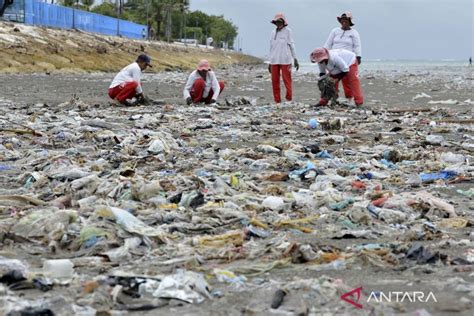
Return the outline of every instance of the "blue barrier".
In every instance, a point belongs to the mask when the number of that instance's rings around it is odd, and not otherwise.
[[[89,32],[111,35],[117,35],[129,38],[141,39],[147,37],[147,26],[131,22],[76,9],[40,2],[36,0],[25,0],[24,11],[24,23],[31,25],[38,25],[64,29],[77,29]]]
[[[7,6],[7,7],[2,18],[3,20],[15,22],[24,22],[24,0],[15,0],[12,5]],[[0,6],[3,6],[5,0],[0,0]]]

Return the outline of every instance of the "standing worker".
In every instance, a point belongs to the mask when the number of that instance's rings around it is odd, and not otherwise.
[[[278,13],[271,22],[277,27],[271,33],[269,63],[268,69],[271,74],[274,100],[277,103],[281,103],[280,88],[280,72],[281,72],[286,90],[286,101],[292,101],[292,82],[291,73],[293,61],[297,71],[299,68],[299,64],[296,55],[294,43],[291,30],[287,27],[288,25],[286,18],[282,13]]]
[[[361,41],[360,36],[357,30],[350,28],[355,25],[352,21],[352,12],[346,11],[336,18],[342,26],[340,27],[334,28],[331,32],[324,46],[327,50],[338,49],[344,49],[353,52],[356,56],[357,62],[359,66],[361,63]],[[345,95],[349,104],[353,105],[354,103],[353,95],[350,94],[350,91],[343,82],[343,86]]]
[[[200,103],[211,104],[216,103],[218,97],[224,88],[224,83],[218,81],[216,76],[209,63],[207,60],[201,60],[198,64],[196,69],[189,76],[184,89],[183,94],[187,104],[189,105],[193,103]]]
[[[137,61],[125,67],[116,75],[111,84],[108,91],[109,96],[117,103],[129,106],[137,105],[145,102],[145,99],[141,85],[141,73],[148,67],[152,67],[150,57],[144,54],[138,56]]]
[[[320,78],[324,78],[327,74],[336,80],[336,90],[337,92],[338,82],[342,81],[349,94],[354,97],[355,105],[359,106],[363,104],[363,95],[358,75],[358,65],[356,55],[350,51],[342,49],[337,49],[329,51],[325,48],[316,48],[310,55],[311,62],[319,64],[320,72]],[[318,105],[327,105],[329,100],[321,98]]]

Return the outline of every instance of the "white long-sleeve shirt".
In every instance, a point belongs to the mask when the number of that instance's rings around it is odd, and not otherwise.
[[[211,89],[213,90],[213,94],[211,98],[212,99],[217,101],[217,99],[220,93],[220,86],[215,74],[213,71],[208,71],[205,81],[205,88],[202,97],[204,98],[208,97]],[[184,99],[186,99],[191,96],[190,93],[195,81],[200,78],[202,78],[196,69],[189,76],[183,91]]]
[[[295,47],[292,35],[292,31],[287,26],[278,31],[274,29],[271,34],[270,45],[269,60],[270,64],[278,64],[285,65],[292,64],[296,56]]]
[[[353,52],[343,49],[336,49],[332,50],[329,50],[329,55],[328,64],[320,63],[319,64],[320,73],[326,73],[326,69],[331,75],[336,75],[342,72],[348,72],[350,66],[356,62],[356,56]]]
[[[142,72],[137,62],[135,62],[123,68],[114,78],[109,88],[113,88],[127,82],[136,81],[138,84],[136,91],[138,93],[142,93],[141,82],[141,74]]]
[[[361,43],[360,36],[357,30],[351,28],[350,30],[344,30],[340,28],[334,28],[331,32],[324,46],[327,50],[334,49],[345,49],[355,53],[357,56],[361,56]]]

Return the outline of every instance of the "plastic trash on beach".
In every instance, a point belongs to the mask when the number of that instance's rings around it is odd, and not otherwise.
[[[207,299],[211,298],[209,286],[203,276],[195,272],[182,270],[178,270],[176,274],[164,277],[160,283],[158,289],[153,294],[153,296],[161,298],[176,299],[184,301],[188,303],[198,304]]]
[[[23,102],[30,94],[20,93],[19,102],[0,95],[0,280],[0,314],[40,312],[58,315],[134,314],[220,314],[230,305],[243,314],[267,315],[271,313],[309,315],[354,314],[355,308],[339,296],[359,286],[378,288],[383,285],[377,277],[382,270],[386,284],[404,284],[415,275],[421,288],[442,290],[449,304],[465,314],[469,309],[463,304],[470,296],[469,274],[473,272],[472,197],[474,143],[471,102],[429,105],[428,101],[469,98],[469,73],[459,66],[455,72],[444,71],[442,80],[433,72],[399,70],[388,73],[370,70],[369,65],[360,68],[364,89],[368,90],[363,107],[348,106],[335,97],[326,108],[311,106],[319,99],[317,73],[294,74],[294,84],[301,95],[277,107],[269,98],[270,77],[266,69],[226,65],[224,70],[216,67],[216,74],[230,83],[216,105],[185,106],[180,95],[188,74],[183,70],[144,74],[143,86],[162,95],[167,104],[130,107],[111,106],[88,94],[111,80],[110,74],[60,75],[62,86],[80,87],[81,98],[62,98],[62,88],[35,102]],[[370,303],[359,301],[374,314],[414,313],[419,307],[409,303]],[[13,75],[18,83],[31,79],[29,93],[45,80],[53,85],[59,81],[55,75]],[[442,300],[425,308],[440,313],[450,312]],[[116,37],[114,49],[138,49]],[[189,59],[203,50],[187,47]],[[56,48],[69,52],[68,39]],[[146,51],[161,43],[143,42]],[[226,60],[235,61],[234,55],[226,51]],[[97,50],[85,43],[80,49]],[[0,43],[5,27],[0,23]],[[182,60],[185,69],[190,60]],[[15,32],[24,39],[27,34]]]
[[[271,197],[267,197],[262,203],[262,206],[270,209],[274,211],[279,211],[283,209],[284,207],[284,202],[282,198],[273,196],[269,196]]]
[[[119,225],[127,231],[131,233],[134,233],[142,236],[153,237],[157,238],[160,242],[165,243],[166,241],[166,233],[162,230],[158,228],[153,228],[147,225],[130,213],[122,209],[114,207],[102,207],[97,209],[96,214],[99,216],[106,218],[113,218],[116,222]]]

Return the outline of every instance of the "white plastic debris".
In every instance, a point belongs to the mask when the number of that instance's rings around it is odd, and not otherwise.
[[[270,196],[266,198],[265,198],[263,202],[262,201],[262,206],[270,209],[274,211],[279,211],[283,209],[284,207],[284,202],[282,198],[274,196]]]
[[[166,277],[162,280],[157,290],[152,295],[159,298],[169,298],[181,300],[190,303],[197,304],[203,302],[206,298],[210,298],[209,286],[201,273],[199,274],[191,271],[179,270],[177,273]]]

